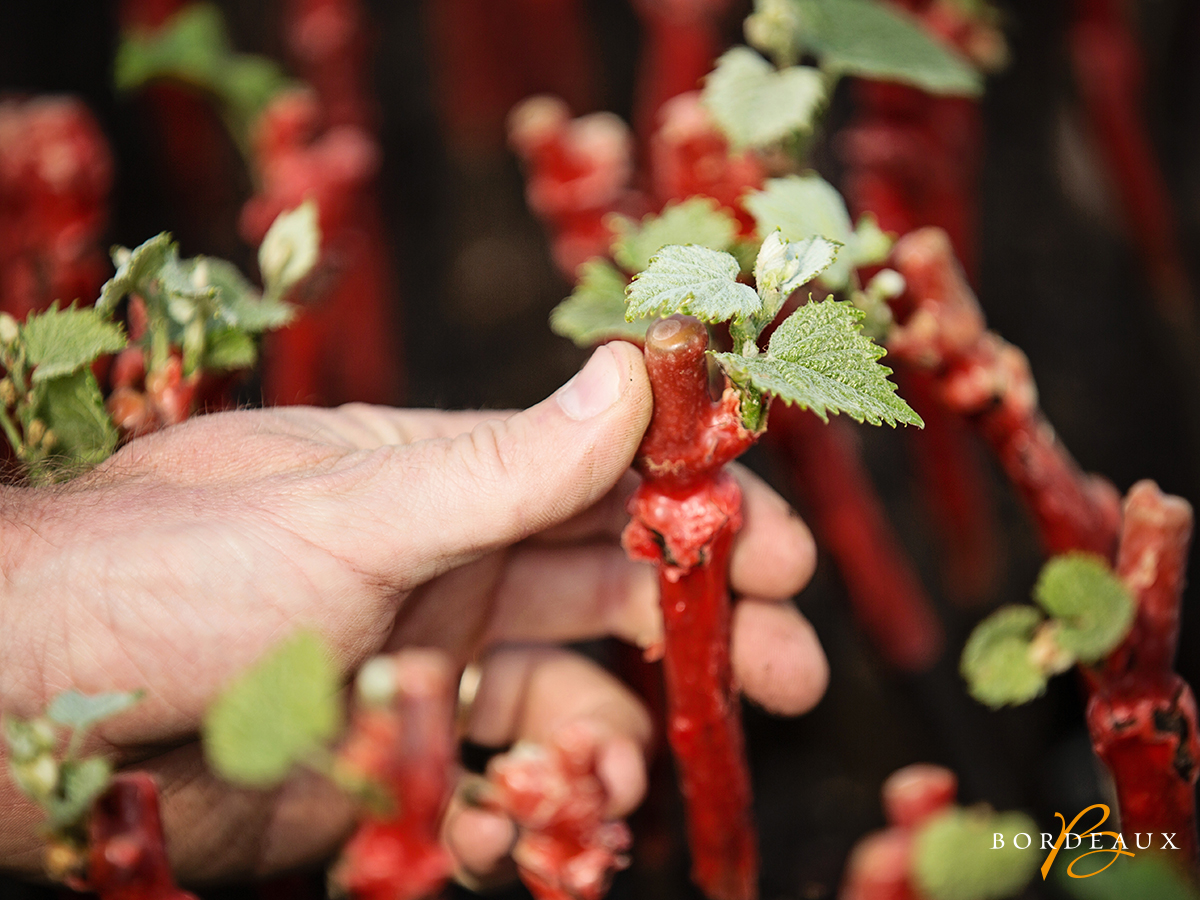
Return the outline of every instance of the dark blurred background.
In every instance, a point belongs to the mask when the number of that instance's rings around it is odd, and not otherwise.
[[[1001,4],[1012,61],[989,80],[983,104],[987,146],[982,164],[979,293],[992,328],[1028,353],[1046,414],[1084,469],[1107,475],[1122,492],[1142,477],[1190,500],[1199,496],[1200,360],[1189,355],[1159,313],[1083,119],[1064,39],[1068,4],[1015,0]],[[944,601],[940,587],[939,550],[915,491],[905,441],[889,430],[860,428],[861,442],[894,524],[945,619],[948,650],[931,672],[899,675],[866,643],[848,610],[839,576],[826,562],[797,602],[818,630],[833,668],[829,693],[814,713],[793,722],[746,710],[764,858],[763,897],[811,900],[833,897],[845,855],[857,837],[883,823],[877,792],[884,776],[911,761],[941,762],[959,773],[961,800],[1027,810],[1048,831],[1055,811],[1081,810],[1102,791],[1083,725],[1081,694],[1070,676],[1055,679],[1047,696],[1019,709],[994,713],[968,699],[956,670],[960,646],[978,618],[1001,602],[1025,602],[1042,560],[1029,520],[996,470],[988,484],[1003,521],[1001,572],[984,604],[967,610]],[[446,108],[444,41],[432,38],[433,2],[372,2],[374,76],[384,157],[380,186],[397,286],[394,325],[404,351],[409,406],[508,408],[526,406],[549,394],[578,368],[586,354],[549,332],[546,315],[571,289],[555,271],[540,226],[526,210],[518,164],[505,148],[502,123],[482,115],[467,132]],[[182,214],[138,102],[115,96],[110,86],[118,19],[112,3],[46,0],[0,3],[0,90],[7,94],[69,93],[82,97],[100,120],[116,158],[116,181],[106,242],[132,246],[163,229],[175,233],[185,255],[211,252],[253,271],[253,252],[237,237],[236,218],[250,181],[232,176],[228,197],[214,200],[212,220],[197,222]],[[1165,174],[1190,276],[1200,280],[1200,3],[1154,0],[1133,10],[1147,63],[1145,111],[1153,146]],[[624,0],[588,0],[589,84],[562,84],[562,73],[530,61],[546,48],[506,36],[530,91],[574,92],[577,114],[600,108],[631,116],[641,38],[637,16]],[[237,47],[283,59],[277,3],[222,3]],[[614,888],[620,897],[691,897],[679,851],[650,863],[642,856]],[[1178,668],[1193,685],[1200,677],[1200,617],[1186,610]],[[831,134],[852,114],[844,85],[829,116]],[[748,461],[787,494],[787,482],[758,451]],[[840,176],[833,155],[817,151],[829,179]],[[738,41],[742,9],[729,16],[729,41]],[[21,896],[27,889],[0,880],[0,895]],[[253,888],[236,886],[213,895],[254,896]],[[492,0],[498,14],[514,0]],[[1027,896],[1052,896],[1040,885]]]

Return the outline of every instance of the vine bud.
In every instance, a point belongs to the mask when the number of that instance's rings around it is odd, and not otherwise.
[[[1057,635],[1061,629],[1057,622],[1049,622],[1043,624],[1035,634],[1029,646],[1029,657],[1034,666],[1048,675],[1060,674],[1071,668],[1077,660],[1076,655],[1060,645]]]
[[[87,856],[85,850],[65,840],[48,840],[43,860],[47,875],[54,881],[63,882],[70,878],[81,878],[86,874]]]
[[[36,801],[42,801],[49,798],[54,792],[58,784],[59,766],[53,756],[47,753],[26,762],[11,764],[11,771],[14,779],[22,791]]]
[[[19,337],[19,331],[16,319],[11,315],[7,313],[0,313],[0,345],[8,346],[14,343]]]
[[[15,385],[11,378],[0,379],[0,405],[7,407],[13,406],[17,400],[17,393]]]
[[[43,449],[50,450],[57,444],[57,436],[53,429],[47,428],[41,440],[41,446]]]
[[[46,719],[23,720],[6,716],[3,721],[3,735],[12,763],[28,763],[45,754],[52,753],[58,743],[53,726]]]
[[[360,670],[356,680],[356,690],[358,698],[364,705],[380,707],[390,704],[395,697],[397,690],[395,666],[390,658],[379,656],[368,661]]]
[[[34,418],[30,423],[27,429],[26,436],[27,443],[32,446],[36,446],[40,445],[46,432],[46,426],[43,420]]]

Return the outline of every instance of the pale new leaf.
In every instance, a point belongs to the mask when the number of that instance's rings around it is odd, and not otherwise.
[[[793,135],[812,131],[814,117],[826,100],[825,81],[820,71],[812,67],[792,66],[779,71],[755,52],[745,47],[735,47],[724,54],[706,80],[702,94],[703,102],[735,150],[769,146]]]
[[[47,708],[46,715],[50,720],[60,725],[78,730],[85,730],[97,723],[120,713],[136,704],[143,695],[143,691],[119,692],[107,692],[89,695],[75,690],[68,690],[57,695]]]
[[[834,263],[841,246],[818,235],[799,241],[787,241],[778,230],[767,236],[759,250],[754,269],[755,284],[764,301],[764,315],[773,318],[786,298],[799,287],[818,276]],[[768,296],[774,297],[772,301],[768,301]]]
[[[258,262],[268,294],[281,296],[310,272],[318,260],[321,238],[316,201],[309,199],[294,209],[281,213],[270,226],[259,248]]]

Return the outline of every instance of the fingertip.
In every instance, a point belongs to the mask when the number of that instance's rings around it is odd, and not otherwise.
[[[789,598],[800,592],[810,581],[816,569],[817,551],[811,530],[794,509],[762,480],[748,470],[735,465],[735,473],[744,492],[744,524],[734,545],[730,575],[734,589],[740,592],[775,599]]]
[[[734,670],[745,695],[773,714],[791,716],[807,712],[819,702],[827,687],[829,678],[828,663],[815,631],[805,618],[791,605],[746,597],[735,606],[731,650]]]
[[[642,748],[633,740],[619,735],[607,741],[599,751],[596,762],[596,772],[608,794],[608,815],[614,818],[624,818],[641,804],[647,789],[646,764]]]
[[[502,870],[517,837],[516,827],[508,817],[500,813],[464,804],[456,800],[448,812],[443,833],[445,843],[462,875],[468,880],[479,883],[492,879]]]

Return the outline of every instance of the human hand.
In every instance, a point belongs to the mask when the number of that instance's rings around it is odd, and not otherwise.
[[[440,648],[459,666],[478,658],[484,674],[467,733],[485,745],[544,737],[565,724],[588,719],[606,736],[599,767],[618,816],[640,802],[645,777],[641,755],[651,737],[647,716],[630,692],[592,663],[544,645],[610,634],[647,646],[661,634],[653,571],[626,559],[616,542],[635,480],[627,471],[649,418],[652,399],[639,352],[628,344],[600,347],[584,370],[548,400],[519,413],[449,413],[352,406],[334,410],[289,408],[208,415],[132,443],[88,476],[56,489],[9,490],[1,494],[0,706],[16,715],[37,715],[59,691],[146,690],[139,706],[96,730],[92,750],[156,775],[173,862],[183,880],[202,880],[278,871],[322,858],[344,837],[353,811],[325,782],[301,775],[273,793],[233,789],[207,771],[195,734],[204,711],[224,684],[285,635],[305,626],[321,632],[347,677],[372,654],[414,645]],[[742,596],[735,613],[732,659],[745,693],[775,712],[800,713],[819,699],[828,673],[814,633],[787,601],[811,575],[815,554],[808,530],[764,484],[742,471],[746,520],[732,558],[731,585]],[[446,839],[464,869],[483,874],[503,856],[506,824],[452,808]],[[0,778],[0,867],[34,870],[39,864],[34,811]]]

